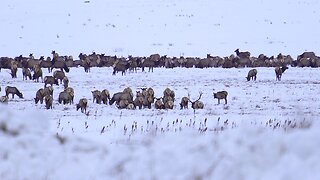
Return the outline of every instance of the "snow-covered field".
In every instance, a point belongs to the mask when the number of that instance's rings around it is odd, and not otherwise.
[[[75,89],[75,103],[84,96],[90,100],[88,116],[75,109],[75,105],[61,105],[57,103],[58,94],[63,90],[62,85],[54,87],[54,106],[52,110],[46,110],[44,105],[35,105],[33,100],[36,92],[44,84],[22,80],[21,69],[19,69],[18,79],[11,79],[8,70],[1,70],[0,75],[1,95],[4,95],[4,87],[9,85],[18,87],[24,95],[23,99],[10,99],[8,105],[0,107],[0,179],[256,179],[319,179],[320,166],[319,113],[320,115],[319,87],[320,78],[318,69],[289,67],[282,77],[282,81],[275,81],[274,68],[258,68],[258,80],[247,82],[245,78],[249,69],[224,69],[220,68],[204,69],[189,69],[181,68],[169,69],[157,68],[153,73],[143,72],[112,76],[112,68],[93,68],[87,75],[82,68],[73,68],[67,75],[70,80],[70,86]],[[109,55],[128,56],[147,56],[153,53],[167,54],[169,56],[196,56],[203,57],[208,53],[223,56],[229,55],[237,48],[248,50],[255,56],[264,53],[269,56],[281,53],[290,54],[294,57],[306,50],[320,54],[319,45],[319,1],[282,1],[246,0],[239,2],[232,0],[195,1],[187,0],[159,1],[143,0],[97,0],[86,3],[77,0],[63,1],[48,0],[44,1],[35,0],[27,1],[12,0],[3,2],[0,7],[0,56],[16,56],[34,53],[35,57],[50,55],[51,50],[55,50],[62,55],[72,55],[76,58],[80,52],[89,53],[93,51]],[[158,98],[167,86],[176,92],[175,110],[144,109],[140,110],[119,110],[113,105],[100,105],[92,103],[91,90],[108,89],[112,94],[122,90],[126,87],[130,87],[135,91],[142,87],[153,87]],[[199,92],[203,93],[201,100],[206,104],[204,110],[180,109],[178,104],[181,98],[189,93],[192,100],[198,99]],[[222,90],[229,91],[228,104],[217,104],[211,93]],[[48,76],[47,69],[42,70]]]

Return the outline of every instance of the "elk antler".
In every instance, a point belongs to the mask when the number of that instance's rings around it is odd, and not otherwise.
[[[200,100],[203,93],[200,91],[199,94],[200,95],[198,99],[195,101],[199,101]]]

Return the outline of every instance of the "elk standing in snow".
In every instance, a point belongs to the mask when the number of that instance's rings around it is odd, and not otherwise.
[[[281,77],[283,73],[284,73],[286,69],[287,69],[289,68],[284,66],[282,67],[276,67],[275,70],[276,76],[276,80],[277,80],[281,81]]]
[[[220,99],[224,99],[225,100],[225,104],[227,104],[227,95],[228,95],[227,91],[220,91],[216,93],[213,93],[215,99],[216,97],[218,100],[218,104],[220,104]]]
[[[251,69],[248,73],[247,77],[246,77],[248,82],[249,81],[251,80],[251,79],[255,81],[256,80],[257,70],[255,69]]]

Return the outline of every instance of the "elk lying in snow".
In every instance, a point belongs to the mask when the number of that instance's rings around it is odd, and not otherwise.
[[[126,100],[120,100],[117,106],[119,109],[126,109],[130,103],[129,101],[125,99]]]
[[[101,91],[97,90],[93,90],[95,91],[91,91],[93,96],[93,104],[94,102],[95,100],[97,104],[101,104]]]
[[[288,70],[288,67],[284,67],[286,66],[282,67],[276,67],[275,70],[276,76],[276,80],[282,81],[281,80],[282,73],[284,73],[287,68]]]
[[[197,109],[203,109],[204,107],[204,105],[202,101],[200,101],[201,97],[203,93],[201,92],[198,94],[200,95],[198,99],[197,100],[192,102],[189,98],[187,99],[191,102],[191,106],[194,110]]]
[[[251,69],[248,73],[247,77],[246,77],[248,82],[249,81],[251,80],[251,79],[255,81],[256,80],[257,70],[255,69]]]
[[[165,107],[163,103],[162,98],[156,98],[155,104],[155,108],[158,109],[165,109]]]
[[[247,52],[240,52],[239,49],[237,49],[233,52],[237,52],[236,53],[239,58],[250,58],[250,54],[251,56],[250,52],[245,51]]]
[[[218,100],[218,104],[220,104],[220,99],[224,99],[225,100],[225,104],[227,104],[227,95],[228,95],[227,91],[220,91],[216,93],[213,93],[215,99],[216,97]]]
[[[6,96],[1,96],[0,99],[0,103],[8,103],[9,98]]]
[[[144,98],[142,96],[138,96],[134,99],[133,103],[136,108],[138,105],[139,109],[142,109]]]
[[[45,76],[44,79],[44,84],[45,82],[44,86],[45,88],[47,84],[50,84],[52,86],[54,85],[52,84],[59,85],[58,80],[52,76]]]
[[[81,98],[83,99],[80,99],[78,104],[76,104],[76,110],[78,111],[80,108],[82,113],[84,113],[82,112],[86,113],[86,111],[88,104],[88,100],[85,98]]]
[[[54,98],[50,95],[47,95],[44,97],[45,101],[46,109],[52,109],[53,99]]]
[[[9,94],[12,94],[12,98],[14,98],[14,95],[16,95],[20,98],[23,98],[23,94],[15,87],[7,86],[5,89],[6,94],[7,98]]]
[[[30,81],[32,77],[31,78],[31,73],[29,69],[27,68],[22,68],[23,80],[27,80],[28,76]]]
[[[188,109],[188,105],[189,99],[188,97],[183,97],[181,100],[180,105],[180,109],[185,109],[183,108]]]

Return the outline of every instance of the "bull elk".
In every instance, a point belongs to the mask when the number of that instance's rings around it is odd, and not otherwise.
[[[199,96],[200,95],[198,99],[194,101],[191,101],[188,97],[188,101],[191,102],[191,106],[194,110],[197,109],[203,109],[204,107],[204,105],[202,101],[200,101],[201,98],[203,93],[201,92],[199,92]]]

